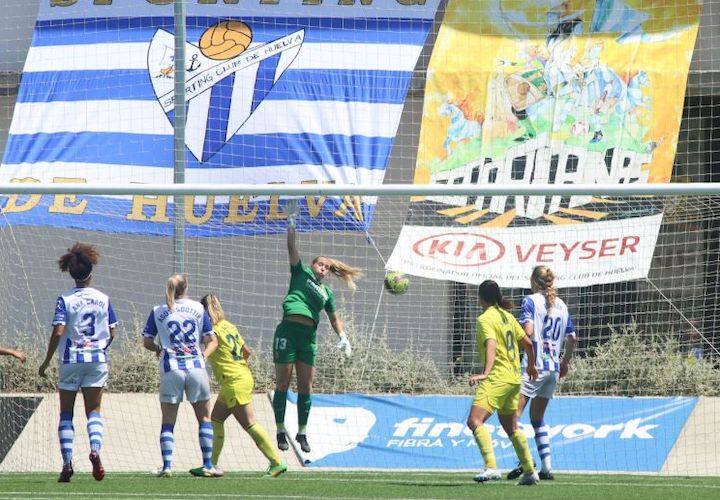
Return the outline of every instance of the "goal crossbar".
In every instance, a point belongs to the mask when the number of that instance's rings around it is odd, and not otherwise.
[[[510,195],[531,196],[582,195],[605,196],[703,196],[720,194],[720,183],[687,183],[673,184],[669,183],[643,184],[575,184],[553,185],[538,184],[526,185],[451,185],[385,184],[381,185],[365,184],[207,184],[200,183],[186,184],[97,184],[73,183],[19,183],[0,183],[0,195],[17,194],[64,194],[68,193],[90,195],[266,195],[301,196],[305,195],[324,196],[358,195],[373,196],[400,195],[419,196],[483,195],[488,196],[505,196]]]

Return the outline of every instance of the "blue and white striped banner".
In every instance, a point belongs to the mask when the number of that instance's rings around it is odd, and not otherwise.
[[[382,182],[413,70],[432,25],[439,1],[435,0],[419,5],[404,5],[396,0],[376,0],[370,5],[303,5],[302,0],[282,1],[277,4],[201,4],[188,2],[186,57],[187,74],[186,183],[311,183],[364,184]],[[102,5],[86,0],[71,3],[43,0],[24,70],[0,173],[1,182],[172,183],[173,173],[174,67],[173,6],[157,0],[129,0]],[[143,197],[10,197],[2,201],[7,222],[15,224],[45,224],[113,231],[170,234],[173,202],[150,205]],[[252,234],[282,230],[273,198],[229,199],[196,199],[188,218],[190,235]],[[330,199],[301,202],[301,229],[367,229],[376,199],[368,197],[357,200]],[[222,44],[229,38],[248,47],[214,54],[207,47],[207,39]]]

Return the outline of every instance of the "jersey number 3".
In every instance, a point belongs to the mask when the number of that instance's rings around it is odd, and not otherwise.
[[[82,316],[80,324],[78,327],[78,332],[85,337],[94,337],[95,333],[95,328],[96,318],[95,314],[91,313],[87,313]]]

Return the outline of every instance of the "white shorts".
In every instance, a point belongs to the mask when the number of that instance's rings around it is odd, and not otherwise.
[[[521,394],[529,398],[539,397],[547,399],[552,399],[556,388],[559,375],[559,373],[554,371],[547,371],[539,372],[539,377],[532,382],[525,371],[523,371],[522,376]]]
[[[192,403],[209,400],[211,395],[210,391],[209,378],[205,369],[197,368],[192,368],[187,371],[179,370],[172,370],[161,374],[160,391],[160,402],[167,403],[177,404],[183,401],[183,394],[187,395],[187,400]]]
[[[59,378],[58,385],[59,389],[69,391],[77,391],[81,388],[86,387],[104,387],[107,381],[108,375],[108,363],[90,362],[92,363],[78,363],[60,364],[59,369]]]

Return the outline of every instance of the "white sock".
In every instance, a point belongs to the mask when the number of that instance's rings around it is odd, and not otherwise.
[[[544,472],[551,472],[551,456],[549,432],[549,427],[545,424],[543,420],[531,422],[535,432],[535,440],[539,455],[541,459],[541,470]]]

